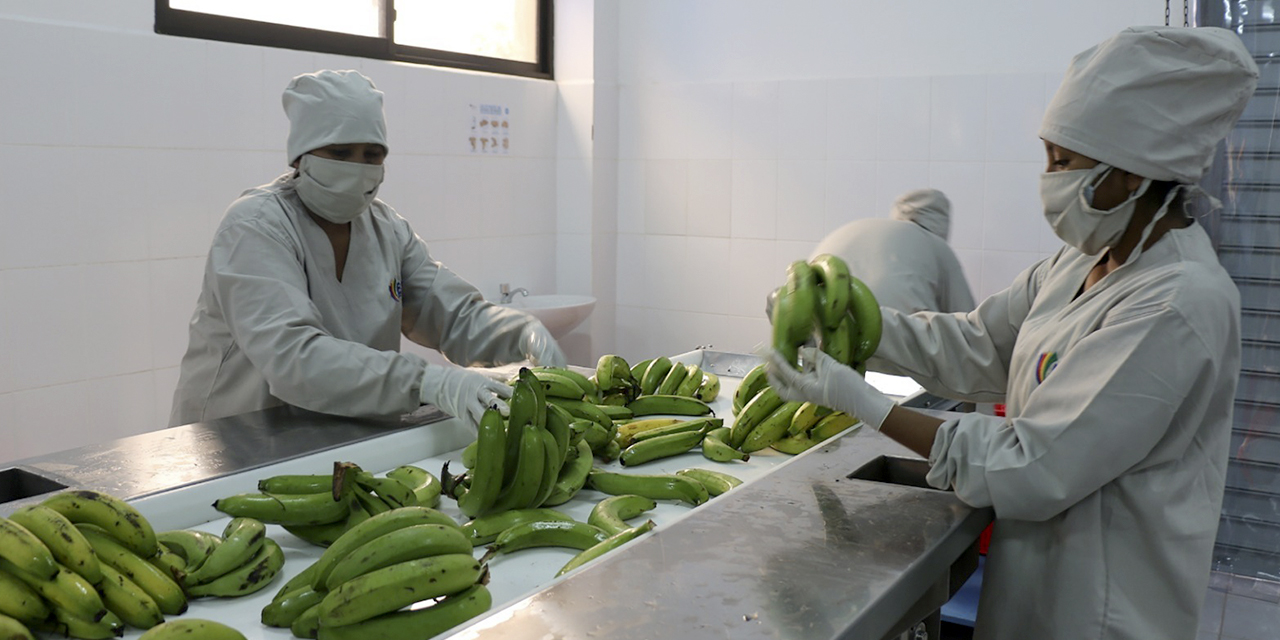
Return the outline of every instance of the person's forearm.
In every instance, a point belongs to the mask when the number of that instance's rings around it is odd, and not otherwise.
[[[895,406],[890,411],[881,427],[880,432],[925,458],[929,457],[932,449],[936,434],[943,421],[939,419],[899,406]]]

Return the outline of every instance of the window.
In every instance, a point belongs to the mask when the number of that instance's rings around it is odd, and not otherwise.
[[[426,64],[551,79],[552,0],[156,0],[156,33]]]

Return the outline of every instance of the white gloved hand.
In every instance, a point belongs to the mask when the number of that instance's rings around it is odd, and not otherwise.
[[[512,388],[481,373],[464,368],[441,365],[426,365],[420,388],[420,401],[425,404],[432,404],[448,414],[470,422],[474,426],[478,426],[482,416],[488,408],[497,408],[504,416],[509,415],[509,409],[504,400],[512,396]]]
[[[525,328],[520,341],[520,347],[524,356],[535,365],[555,367],[567,367],[567,359],[555,340],[544,326],[539,321],[533,321]]]
[[[802,370],[797,370],[777,351],[771,352],[766,369],[770,384],[778,395],[788,401],[811,402],[853,415],[878,431],[896,402],[867,383],[864,378],[851,368],[842,364],[816,348],[803,346],[798,352],[803,365]]]

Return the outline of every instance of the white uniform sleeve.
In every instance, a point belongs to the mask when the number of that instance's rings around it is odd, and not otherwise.
[[[1037,286],[1037,270],[1043,262],[1026,269],[1009,288],[988,298],[976,309],[968,313],[920,312],[908,315],[882,306],[883,331],[880,345],[868,364],[870,369],[892,374],[910,376],[931,392],[946,397],[982,402],[1000,401],[1006,393],[1008,370],[1015,341],[1022,323],[1029,312]]]
[[[971,506],[993,506],[998,517],[1036,521],[1051,519],[1144,460],[1170,428],[1171,420],[1189,390],[1215,376],[1212,351],[1178,311],[1165,303],[1138,308],[1130,307],[1107,318],[1102,327],[1080,340],[1031,394],[1021,415],[1008,419],[969,415],[944,423],[936,437],[930,458],[929,482],[936,487],[954,487],[958,496]]]
[[[525,359],[519,344],[523,331],[534,319],[525,313],[486,301],[475,287],[440,263],[432,259],[424,242],[410,231],[402,264],[404,312],[402,327],[403,334],[418,344],[439,350],[452,362],[465,366],[490,366],[509,363]]]
[[[209,260],[220,309],[237,345],[266,380],[271,394],[286,403],[319,412],[350,416],[395,416],[414,410],[420,405],[418,391],[425,361],[415,355],[376,350],[365,345],[333,337],[322,327],[320,313],[308,296],[306,275],[293,244],[265,225],[249,220],[223,227],[212,246]]]

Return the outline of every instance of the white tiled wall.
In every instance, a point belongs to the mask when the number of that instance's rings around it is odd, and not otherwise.
[[[554,83],[318,54],[162,36],[151,33],[154,3],[78,1],[13,5],[0,18],[0,112],[0,410],[0,463],[164,427],[209,242],[226,206],[245,188],[268,182],[287,169],[284,154],[287,125],[279,94],[292,75],[324,68],[360,68],[385,92],[391,152],[381,197],[412,222],[435,256],[495,298],[501,281],[545,294],[556,291],[557,89]],[[465,138],[472,103],[505,104],[512,109],[512,153],[505,157],[474,157]]]

